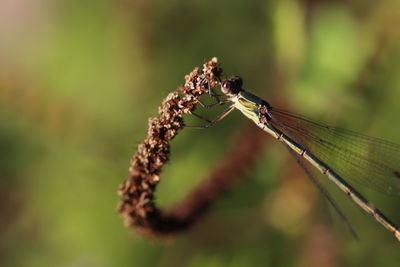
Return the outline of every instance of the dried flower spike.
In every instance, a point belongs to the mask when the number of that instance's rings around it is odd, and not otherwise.
[[[158,110],[159,116],[156,118],[149,118],[148,135],[143,142],[139,145],[136,153],[132,158],[128,177],[121,185],[118,193],[121,197],[117,209],[124,219],[125,225],[130,226],[134,226],[147,232],[151,231],[158,232],[168,231],[171,227],[163,225],[160,211],[155,205],[153,201],[153,196],[156,186],[160,180],[162,168],[169,158],[170,148],[169,143],[184,126],[182,115],[193,112],[199,100],[200,96],[208,91],[208,87],[214,87],[218,82],[216,79],[221,75],[222,70],[218,65],[217,57],[205,63],[202,70],[195,68],[190,74],[185,76],[186,81],[184,86],[179,88],[180,94],[176,91],[169,94],[164,100]]]

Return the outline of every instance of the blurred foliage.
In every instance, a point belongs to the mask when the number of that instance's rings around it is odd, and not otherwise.
[[[126,176],[130,157],[147,132],[147,117],[156,115],[157,107],[165,96],[183,82],[183,76],[207,59],[217,55],[227,75],[238,74],[244,78],[246,88],[276,104],[325,122],[400,143],[398,122],[400,91],[400,2],[396,0],[369,1],[361,0],[202,1],[120,0],[83,1],[69,0],[2,0],[0,4],[0,212],[0,266],[370,266],[399,266],[398,242],[385,230],[364,214],[336,189],[327,184],[360,234],[361,242],[355,242],[279,144],[270,144],[244,180],[218,201],[211,212],[191,230],[168,242],[147,239],[123,227],[115,209],[118,185]],[[251,123],[236,112],[214,128],[204,131],[184,131],[173,143],[172,159],[158,188],[157,203],[162,207],[170,207],[201,181],[224,154],[241,133],[240,129]],[[368,197],[396,222],[400,222],[399,199],[368,192]]]

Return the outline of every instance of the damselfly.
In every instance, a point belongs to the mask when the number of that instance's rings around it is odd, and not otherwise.
[[[354,231],[329,194],[303,163],[303,159],[307,161],[325,175],[360,207],[393,234],[400,242],[400,229],[362,196],[348,181],[359,182],[376,190],[392,194],[400,194],[400,145],[346,130],[325,125],[302,116],[273,107],[260,98],[242,89],[242,79],[236,76],[221,83],[221,90],[226,99],[222,100],[218,99],[217,103],[206,107],[230,103],[229,107],[215,119],[206,125],[194,128],[208,128],[224,118],[233,110],[237,109],[254,122],[262,129],[283,143],[304,170],[313,183],[330,202],[355,236]]]

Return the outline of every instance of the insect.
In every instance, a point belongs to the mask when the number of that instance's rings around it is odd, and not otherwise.
[[[224,118],[235,109],[250,119],[259,127],[283,143],[288,150],[295,158],[312,182],[327,199],[347,225],[355,237],[357,237],[355,232],[328,192],[323,187],[303,162],[307,161],[316,168],[344,192],[348,197],[389,231],[400,241],[400,229],[351,185],[347,180],[361,183],[375,190],[391,194],[400,194],[400,145],[347,130],[329,126],[302,116],[273,107],[266,101],[242,89],[243,82],[240,77],[235,76],[221,82],[221,90],[225,99],[221,100],[216,96],[217,103],[202,106],[211,107],[216,105],[231,104],[224,112],[204,126],[195,126],[191,128],[208,128]],[[203,119],[200,115],[194,114]]]

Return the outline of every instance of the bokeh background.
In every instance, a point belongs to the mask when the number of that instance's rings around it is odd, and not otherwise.
[[[360,242],[355,241],[326,202],[313,188],[284,148],[276,142],[267,142],[262,154],[239,183],[217,201],[210,212],[192,229],[168,240],[152,240],[124,227],[116,211],[118,185],[126,178],[130,158],[137,144],[146,136],[148,117],[156,115],[158,106],[166,95],[184,82],[184,75],[213,56],[218,56],[226,75],[237,74],[244,78],[246,88],[263,97],[271,103],[328,123],[400,143],[399,113],[400,81],[400,2],[396,0],[341,0],[193,1],[101,0],[95,1],[59,0],[0,0],[0,266],[311,266],[398,266],[400,260],[399,245],[392,235],[363,213],[332,185],[326,184],[360,235]],[[206,131],[185,130],[172,142],[172,155],[157,192],[157,204],[164,208],[171,207],[200,182],[226,156],[231,146],[240,146],[240,135],[252,123],[236,111],[217,126]],[[376,193],[360,187],[363,192],[395,222],[400,222],[399,198]],[[210,118],[219,111],[200,111]],[[199,124],[195,119],[187,118],[188,123]]]

